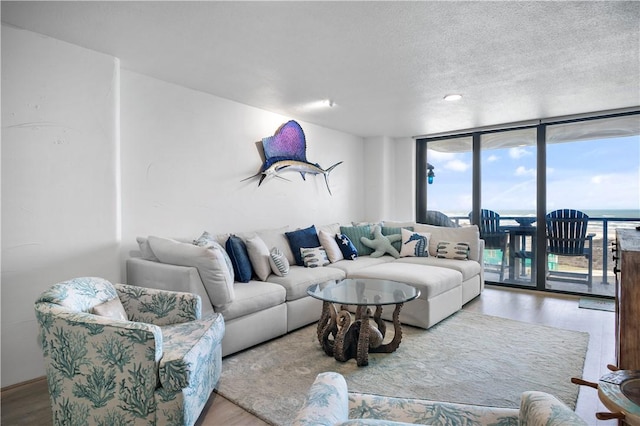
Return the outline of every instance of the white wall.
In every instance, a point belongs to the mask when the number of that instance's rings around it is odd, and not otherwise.
[[[298,174],[288,174],[290,182],[274,180],[257,187],[257,181],[240,181],[257,172],[262,162],[253,143],[271,134],[289,118],[119,69],[117,59],[43,36],[2,25],[2,274],[1,293],[2,387],[45,375],[42,357],[37,341],[37,326],[32,305],[39,294],[55,282],[82,275],[97,275],[117,282],[124,278],[123,258],[135,247],[135,236],[152,234],[181,237],[198,236],[204,229],[214,232],[243,231],[284,225],[303,226],[364,219],[365,195],[363,181],[364,139],[302,122],[307,139],[307,158],[326,168],[337,161],[345,161],[332,172],[330,182],[333,197],[329,195],[321,176],[308,176],[304,183]]]
[[[416,217],[416,186],[415,182],[416,170],[416,143],[414,139],[410,138],[397,138],[392,141],[394,156],[392,164],[394,168],[393,178],[391,182],[391,186],[394,196],[390,208],[388,217],[393,220],[404,221],[414,221]]]
[[[415,142],[412,138],[394,139],[387,137],[372,137],[365,140],[364,154],[365,162],[364,170],[365,204],[365,221],[389,220],[406,221],[415,220]]]
[[[121,75],[123,223],[123,244],[135,249],[135,236],[155,235],[195,238],[205,230],[215,233],[245,231],[286,225],[299,226],[361,220],[364,211],[363,174],[363,139],[299,121],[305,133],[307,142],[307,159],[326,168],[337,162],[345,161],[330,173],[330,186],[333,196],[328,192],[322,176],[308,175],[304,182],[298,173],[283,174],[289,181],[273,179],[258,186],[258,180],[241,181],[259,171],[262,161],[254,143],[273,134],[278,127],[290,119],[255,108],[123,70]]]
[[[118,257],[119,249],[117,169],[117,118],[118,64],[116,59],[49,38],[3,25],[2,30],[2,283],[1,296],[2,386],[44,375],[42,356],[37,341],[37,328],[33,304],[39,294],[53,283],[77,276],[94,275],[116,280],[120,275]]]

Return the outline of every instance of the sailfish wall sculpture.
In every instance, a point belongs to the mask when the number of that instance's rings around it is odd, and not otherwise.
[[[274,135],[262,139],[261,143],[257,142],[258,149],[261,153],[264,161],[258,173],[243,180],[259,177],[259,186],[265,181],[269,180],[275,177],[282,178],[281,174],[288,172],[299,172],[303,180],[306,180],[306,174],[323,175],[330,195],[329,174],[336,167],[342,163],[341,161],[333,165],[327,169],[323,169],[319,164],[309,162],[306,157],[306,140],[305,135],[300,125],[295,121],[292,120],[285,123],[277,129]]]

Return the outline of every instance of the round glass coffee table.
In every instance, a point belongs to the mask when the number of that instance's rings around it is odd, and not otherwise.
[[[340,281],[330,281],[310,286],[306,291],[310,296],[323,301],[322,314],[317,326],[318,339],[325,353],[339,361],[346,361],[355,357],[358,366],[368,366],[368,353],[391,353],[399,347],[402,337],[399,313],[404,303],[419,297],[420,291],[410,285],[394,281],[374,279],[345,279]],[[383,305],[396,305],[392,317],[394,336],[388,343],[383,343],[386,333],[386,324],[381,318]],[[354,319],[347,309],[349,305],[356,306]],[[372,316],[370,305],[375,305],[375,311]],[[335,305],[341,305],[338,310]]]

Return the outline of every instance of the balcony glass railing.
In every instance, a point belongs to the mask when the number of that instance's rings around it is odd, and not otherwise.
[[[573,293],[581,293],[602,296],[614,296],[615,292],[615,275],[613,271],[612,245],[616,235],[616,229],[627,228],[634,228],[640,225],[640,217],[617,217],[613,216],[593,217],[589,216],[588,233],[593,234],[593,266],[592,289],[584,285],[569,284],[561,281],[556,282],[551,276],[547,281],[545,288]],[[520,216],[504,216],[500,215],[500,225],[506,232],[516,230],[521,226],[521,232],[513,232],[512,236],[521,239],[516,243],[519,251],[531,251],[533,246],[533,237],[536,233],[537,228],[534,215]],[[532,270],[532,258],[516,259],[512,256],[507,256],[510,260],[503,278],[502,284],[512,284],[535,287],[535,281],[536,271]],[[547,262],[547,269],[554,271],[562,271],[566,270],[578,273],[587,273],[587,261],[583,258],[576,258],[561,256],[548,255]],[[487,282],[499,282],[502,254],[494,251],[485,251],[485,278]],[[450,216],[451,220],[458,225],[462,226],[470,224],[468,216]],[[515,246],[510,244],[510,249]]]

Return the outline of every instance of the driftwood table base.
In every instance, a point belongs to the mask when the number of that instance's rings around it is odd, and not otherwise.
[[[402,333],[399,316],[403,303],[397,303],[392,317],[395,334],[390,342],[383,344],[386,331],[386,324],[381,318],[382,306],[378,304],[372,317],[371,310],[365,305],[358,306],[353,320],[346,306],[342,305],[338,311],[334,304],[323,300],[322,314],[317,326],[317,337],[325,353],[329,356],[333,356],[336,360],[344,362],[355,357],[358,366],[368,366],[368,353],[390,353],[395,351],[400,345]]]

